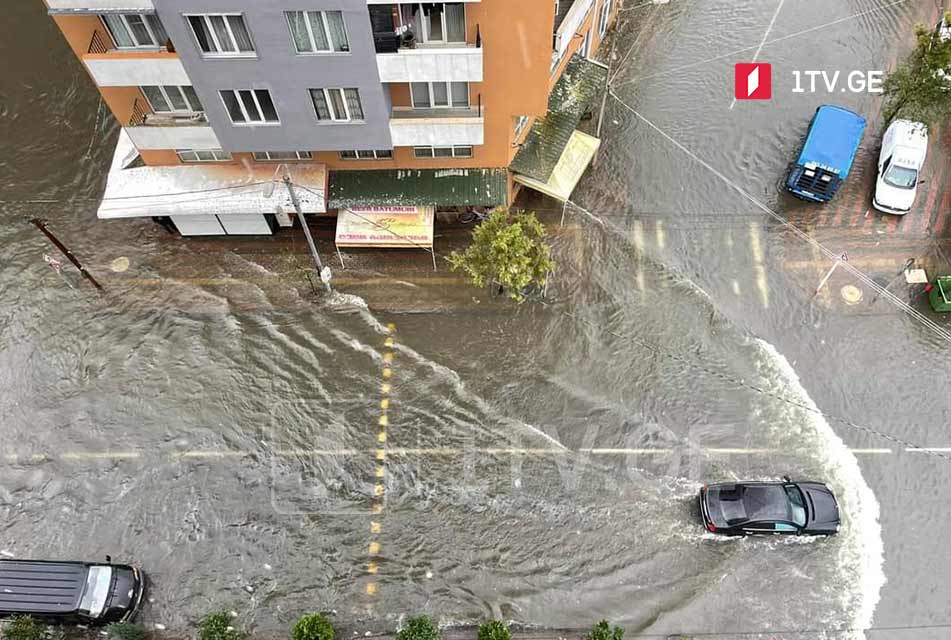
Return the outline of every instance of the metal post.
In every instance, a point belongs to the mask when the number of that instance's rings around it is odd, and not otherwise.
[[[63,254],[80,272],[83,276],[93,284],[97,289],[101,291],[102,287],[65,245],[56,238],[46,227],[46,221],[34,217],[30,222],[36,226]]]
[[[608,60],[608,67],[603,94],[598,117],[596,137],[600,139],[607,100],[610,90],[610,82],[611,74],[614,64],[615,51],[618,38],[617,25],[615,25],[615,31],[612,35],[612,40]],[[596,168],[599,158],[601,145],[599,145],[592,160],[591,166]],[[592,21],[592,29],[595,29],[595,21]]]
[[[329,280],[329,276],[324,276],[324,268],[308,226],[307,221],[301,209],[299,201],[294,190],[289,176],[285,174],[283,181],[287,188],[294,207],[300,221],[313,258],[317,266],[318,274],[326,289],[327,293],[332,292]]]

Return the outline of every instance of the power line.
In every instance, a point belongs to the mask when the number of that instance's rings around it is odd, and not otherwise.
[[[573,320],[603,330],[621,340],[628,340],[658,356],[668,358],[686,366],[698,369],[712,376],[755,393],[769,396],[779,401],[866,434],[876,436],[907,448],[919,449],[935,457],[951,462],[951,457],[941,452],[930,450],[915,443],[867,426],[859,424],[849,419],[825,412],[818,408],[806,404],[799,400],[734,377],[701,364],[690,358],[671,352],[632,335],[623,335],[561,309],[560,313]],[[385,227],[366,217],[354,214],[370,223],[390,233],[439,257],[448,258],[431,248],[421,245],[391,229]],[[551,304],[535,296],[534,300],[549,308]],[[568,203],[593,216],[587,210],[570,201]],[[317,193],[302,185],[295,185],[316,195]]]
[[[748,200],[769,216],[776,220],[803,241],[813,246],[830,259],[838,259],[838,254],[788,221],[745,190],[660,128],[625,102],[611,89],[610,94],[626,109],[678,148]],[[918,311],[877,283],[869,276],[849,262],[843,260],[842,267],[857,279],[902,310],[913,319],[917,321],[937,336],[951,344],[951,333],[935,322]],[[597,217],[579,205],[574,205],[590,215]]]

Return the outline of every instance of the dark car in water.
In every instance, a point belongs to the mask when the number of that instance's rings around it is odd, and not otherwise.
[[[700,491],[699,502],[704,525],[708,531],[726,535],[784,534],[789,535],[833,535],[838,532],[840,521],[836,498],[826,485],[818,482],[795,482],[787,480],[780,482],[742,482],[705,485]]]
[[[128,621],[134,616],[141,602],[144,591],[144,577],[138,569],[129,565],[4,559],[0,563],[0,617],[15,615],[29,615],[47,622],[88,623],[92,624]]]

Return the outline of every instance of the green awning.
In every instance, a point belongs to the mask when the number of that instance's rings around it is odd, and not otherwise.
[[[608,70],[604,65],[588,60],[576,54],[568,63],[561,77],[550,94],[548,111],[545,117],[537,119],[510,166],[511,171],[543,182],[547,182],[584,114],[605,88]]]
[[[508,191],[507,170],[503,169],[465,169],[332,171],[330,175],[330,191],[328,207],[338,208],[395,205],[430,206],[494,206],[506,204]]]

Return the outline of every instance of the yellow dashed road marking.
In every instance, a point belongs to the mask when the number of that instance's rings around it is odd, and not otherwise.
[[[368,551],[369,555],[375,555],[379,554],[380,550],[380,544],[374,541],[369,543],[368,547]]]
[[[379,534],[382,530],[382,526],[380,522],[372,521],[370,527],[371,533],[375,534]]]

